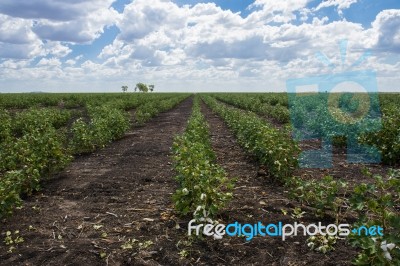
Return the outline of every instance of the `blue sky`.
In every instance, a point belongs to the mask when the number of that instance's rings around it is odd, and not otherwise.
[[[398,91],[400,63],[400,2],[396,0],[375,1],[371,0],[289,0],[285,1],[263,0],[226,0],[210,1],[188,0],[77,0],[73,1],[53,0],[1,0],[0,5],[0,92],[49,91],[53,92],[102,91],[117,92],[123,84],[133,88],[136,82],[148,82],[156,85],[156,91],[286,91],[286,80],[364,69],[371,69],[377,72],[379,91]],[[340,60],[339,44],[340,40],[348,40],[346,65],[332,69],[324,65],[315,55],[321,51],[337,66]],[[355,69],[349,68],[366,50],[372,55]]]

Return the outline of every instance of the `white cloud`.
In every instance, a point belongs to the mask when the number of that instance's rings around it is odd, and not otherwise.
[[[213,89],[227,88],[232,89],[246,88],[257,89],[285,88],[285,79],[323,74],[332,71],[315,57],[316,52],[323,51],[334,64],[340,66],[341,62],[338,43],[342,39],[347,39],[349,44],[347,67],[356,60],[367,47],[377,54],[367,60],[363,66],[375,69],[389,78],[397,75],[399,65],[380,59],[400,52],[400,10],[385,10],[380,13],[369,29],[365,29],[362,25],[345,20],[331,21],[326,17],[314,17],[315,10],[307,9],[308,0],[288,1],[256,0],[250,9],[250,14],[245,18],[229,10],[224,10],[213,3],[200,3],[193,6],[179,6],[170,1],[160,0],[136,0],[127,5],[121,15],[109,6],[110,1],[99,1],[89,8],[82,0],[75,0],[76,5],[80,7],[79,11],[72,8],[72,1],[58,7],[72,12],[56,20],[46,13],[41,15],[38,8],[30,15],[19,11],[13,15],[25,18],[16,18],[0,14],[0,47],[0,58],[7,58],[0,65],[0,79],[17,81],[41,79],[51,81],[60,80],[64,84],[86,84],[96,82],[100,89],[115,86],[119,92],[122,81],[128,84],[139,81],[155,83],[157,88],[185,89],[189,83],[191,88],[198,89],[204,86]],[[75,43],[89,43],[100,36],[107,25],[116,25],[120,32],[114,40],[103,48],[96,58],[71,55]],[[344,10],[357,1],[324,1],[316,9],[334,6],[339,10]],[[31,64],[33,58],[41,58],[34,69]],[[25,58],[20,65],[15,58]],[[50,5],[50,1],[43,0],[42,5]],[[0,3],[0,12],[4,12]]]
[[[0,13],[6,14],[15,17],[30,19],[46,19],[60,21],[70,21],[86,17],[92,13],[96,13],[98,10],[110,7],[114,0],[72,0],[74,1],[56,0],[2,0],[0,3]]]
[[[322,1],[315,9],[315,11],[317,11],[323,8],[334,6],[337,7],[338,13],[338,14],[342,16],[343,15],[343,11],[344,9],[348,9],[351,5],[356,3],[359,1],[357,0],[325,0],[327,1]]]
[[[37,38],[31,29],[32,23],[29,21],[23,19],[15,18],[6,15],[0,14],[0,42],[3,42],[15,44],[28,44]]]
[[[11,1],[5,0],[0,3],[0,58],[29,59],[41,56],[51,55],[58,57],[63,57],[67,55],[72,51],[70,47],[66,46],[64,42],[89,43],[99,36],[103,31],[105,26],[114,24],[118,16],[117,12],[108,6],[113,2],[112,0],[102,1],[85,1],[77,1],[65,3],[65,1]],[[54,21],[52,15],[62,20]],[[72,21],[65,21],[68,17]],[[68,14],[65,18],[63,14]]]
[[[37,64],[37,66],[41,66],[56,67],[60,67],[62,65],[61,61],[57,58],[53,58],[55,57],[51,58],[42,58]]]
[[[310,3],[310,0],[298,0],[300,1],[292,0],[284,1],[264,0],[257,0],[252,4],[250,5],[249,9],[256,7],[262,7],[263,9],[272,13],[275,12],[292,12],[304,8],[309,1]]]
[[[329,21],[329,18],[325,16],[326,17],[324,17],[320,19],[321,18],[314,17],[312,21],[312,24],[316,26],[325,24],[325,23]]]
[[[72,59],[69,59],[65,61],[66,64],[70,66],[72,66],[76,64],[76,61]]]
[[[385,10],[379,13],[376,18],[372,25],[374,30],[376,30],[378,37],[376,45],[376,49],[383,51],[399,53],[400,51],[400,10],[391,9],[393,10]]]
[[[69,47],[58,42],[49,41],[44,44],[45,53],[46,55],[49,54],[58,57],[64,57],[71,53],[72,51],[73,50]]]
[[[75,43],[89,43],[100,36],[104,31],[104,27],[114,25],[118,19],[119,13],[109,6],[115,1],[113,0],[76,0],[72,1],[52,0],[23,0],[19,1],[9,0],[4,0],[0,2],[0,21],[5,17],[13,17],[13,21],[9,22],[2,22],[0,28],[0,34],[2,29],[6,29],[8,34],[1,34],[0,40],[5,38],[14,41],[26,41],[26,36],[33,31],[40,39],[44,40],[59,41]],[[14,28],[13,32],[10,28]],[[21,36],[18,40],[17,36]]]
[[[253,4],[249,6],[250,9],[255,8],[261,8],[261,10],[256,11],[252,13],[248,16],[248,21],[260,21],[264,23],[276,22],[279,23],[287,23],[296,19],[296,15],[293,13],[296,11],[302,12],[304,17],[306,5],[312,0],[290,0],[286,1],[264,0],[256,0]]]
[[[104,47],[98,57],[102,59],[105,59],[110,57],[111,56],[115,56],[121,53],[122,50],[124,46],[124,42],[120,40],[117,39],[113,41],[113,43]]]
[[[317,6],[316,10],[318,10],[322,8],[333,6],[338,6],[336,7],[340,10],[349,8],[352,4],[357,3],[358,0],[325,0],[327,1],[323,1]]]
[[[0,64],[0,68],[15,69],[19,69],[27,67],[29,67],[30,62],[28,61],[30,60],[20,60],[10,59],[5,61]]]
[[[123,17],[117,24],[121,31],[120,39],[128,42],[145,37],[149,33],[166,26],[169,28],[179,29],[185,27],[185,17],[186,19],[185,11],[187,7],[180,8],[175,4],[169,1],[149,0],[137,0],[126,6],[123,13]]]
[[[40,55],[42,42],[37,37],[31,30],[32,22],[17,18],[14,18],[6,15],[0,14],[0,58],[10,58],[27,59],[36,56]]]
[[[113,25],[119,16],[117,12],[114,9],[102,8],[91,13],[87,13],[86,16],[75,20],[67,21],[55,21],[43,19],[36,23],[33,28],[33,31],[42,39],[75,43],[90,43],[101,35],[104,31],[104,27]]]

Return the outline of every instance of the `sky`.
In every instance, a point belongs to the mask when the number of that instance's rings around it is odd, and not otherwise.
[[[377,1],[373,0],[289,0],[285,1],[269,0],[21,0],[0,0],[0,92],[120,92],[122,85],[128,85],[128,91],[132,91],[136,83],[141,82],[155,85],[155,91],[161,92],[176,91],[226,91],[257,92],[286,91],[287,80],[370,70],[376,72],[378,91],[400,91],[400,0]]]

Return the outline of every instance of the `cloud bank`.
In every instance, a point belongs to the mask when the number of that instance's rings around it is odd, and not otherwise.
[[[264,91],[285,90],[285,79],[330,73],[331,69],[325,66],[315,55],[320,50],[337,66],[337,72],[346,69],[368,49],[373,55],[358,68],[372,68],[378,72],[380,89],[385,90],[396,88],[389,87],[400,81],[398,77],[400,53],[400,9],[380,10],[374,20],[364,26],[346,19],[343,11],[359,4],[357,0],[334,0],[324,1],[311,8],[309,0],[287,1],[257,0],[247,8],[248,16],[222,9],[214,3],[198,3],[194,5],[179,5],[171,1],[159,0],[135,0],[126,5],[120,14],[113,8],[114,0],[76,0],[72,1],[50,0],[3,0],[0,5],[0,91],[28,91],[40,89],[56,91],[77,90],[118,91],[122,84],[132,85],[140,81],[155,83],[159,91],[177,90],[220,91],[240,90],[245,91]],[[345,66],[341,65],[338,43],[344,39],[348,40],[348,57]],[[328,17],[324,11],[330,8],[341,18],[335,20]]]

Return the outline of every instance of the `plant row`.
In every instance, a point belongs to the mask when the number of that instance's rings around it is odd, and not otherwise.
[[[252,93],[220,93],[211,95],[220,101],[236,107],[270,117],[281,124],[290,122],[293,129],[293,135],[296,141],[301,141],[311,139],[323,139],[327,143],[331,143],[348,149],[348,153],[357,155],[352,161],[374,162],[381,161],[386,164],[393,165],[400,161],[400,123],[399,112],[400,94],[395,94],[329,93],[306,94]]]
[[[351,233],[348,240],[350,244],[360,249],[360,252],[353,261],[354,265],[400,265],[400,216],[399,212],[400,202],[400,171],[391,171],[386,178],[378,175],[372,176],[366,169],[363,174],[367,177],[373,177],[374,182],[368,183],[361,183],[352,188],[350,188],[348,183],[340,180],[336,180],[329,176],[319,179],[304,180],[297,177],[288,178],[285,185],[291,198],[314,208],[314,214],[318,217],[324,217],[329,214],[334,217],[336,226],[344,222],[347,217],[357,217],[352,228],[357,228],[379,226],[383,228],[383,235],[369,235],[363,230],[360,235],[357,231]],[[335,236],[326,236],[321,235],[317,236],[309,237],[307,241],[310,248],[325,253],[334,249],[334,245],[339,237]]]
[[[278,129],[264,120],[254,113],[249,111],[241,110],[222,104],[212,97],[203,95],[203,99],[210,108],[221,116],[228,126],[234,133],[240,145],[257,158],[259,162],[267,167],[270,175],[280,181],[284,182],[286,177],[290,176],[292,172],[298,165],[297,157],[299,150],[297,144],[290,138],[288,133]]]
[[[213,94],[213,97],[223,102],[245,110],[252,111],[260,115],[264,115],[272,118],[278,122],[282,124],[290,122],[290,116],[289,111],[287,105],[283,105],[279,104],[284,100],[278,101],[285,98],[283,94],[276,95],[272,94],[267,94],[264,96],[257,94],[231,94]],[[268,95],[270,98],[266,99],[264,98]]]
[[[38,189],[40,180],[55,171],[62,169],[72,158],[66,144],[65,136],[50,123],[49,120],[45,121],[38,120],[37,123],[23,125],[23,136],[15,136],[11,134],[9,130],[2,128],[2,141],[0,144],[0,217],[10,213],[14,207],[19,205],[21,202],[20,194],[29,194]]]
[[[26,109],[32,107],[50,107],[73,108],[83,107],[90,105],[102,105],[111,102],[118,102],[123,105],[125,110],[133,108],[146,101],[154,99],[158,99],[177,96],[179,94],[173,93],[131,93],[127,94],[123,93],[36,93],[38,94],[32,93],[25,94],[17,93],[0,94],[0,109],[17,109],[15,110]]]
[[[40,127],[46,125],[52,126],[57,129],[65,126],[71,117],[72,112],[67,110],[62,110],[54,108],[32,108],[25,111],[19,112],[14,115],[10,114],[7,110],[0,110],[0,143],[5,140],[13,136],[21,136],[30,132],[36,127]]]
[[[135,117],[137,124],[142,125],[150,119],[159,113],[168,110],[172,108],[185,99],[190,95],[188,94],[168,94],[164,95],[159,95],[164,97],[160,99],[153,99],[142,104],[137,108],[135,113]]]
[[[348,240],[350,244],[358,248],[359,253],[352,263],[359,265],[396,265],[400,263],[400,218],[399,214],[400,200],[400,171],[391,171],[387,177],[373,176],[374,183],[362,183],[352,188],[344,181],[327,176],[321,179],[314,179],[306,180],[286,174],[283,180],[291,198],[311,207],[317,217],[324,217],[328,215],[334,218],[336,224],[347,221],[348,217],[356,217],[356,221],[353,225],[354,228],[381,226],[384,232],[383,236],[372,236],[364,234],[351,233]],[[223,105],[208,96],[203,99],[219,114],[230,124],[239,124],[230,127],[235,130],[244,132],[249,128],[245,122],[241,125],[240,116],[245,117],[242,112]],[[323,253],[333,250],[338,237],[330,235],[318,235],[309,237],[307,241],[309,247]],[[388,130],[390,123],[395,124],[394,116],[390,114],[391,120],[386,116],[395,110],[393,104],[385,104],[383,111],[383,128],[377,134],[382,134],[386,130],[386,135],[397,136],[397,131]],[[333,108],[326,111],[330,112],[341,111],[354,112],[360,108],[346,97],[337,99],[339,105],[335,107],[341,110]],[[301,98],[299,102],[309,112],[313,112],[316,107],[321,106],[315,99],[311,101]],[[255,142],[256,137],[251,132],[243,135],[243,140],[238,136],[239,141],[243,143],[245,148],[249,149],[252,145],[247,143]],[[319,121],[314,124],[320,124],[320,128],[314,127],[319,131],[322,126],[331,129],[336,125],[326,125],[328,121]],[[372,111],[376,110],[376,103],[371,98]],[[231,117],[231,123],[224,117]],[[375,114],[368,113],[369,117],[373,117]],[[365,175],[372,177],[366,170]],[[262,131],[261,124],[257,130]],[[316,115],[310,115],[315,119]],[[234,115],[235,110],[238,114]],[[252,120],[246,117],[248,121]]]
[[[215,162],[216,158],[211,146],[209,136],[208,125],[200,110],[199,99],[196,95],[194,101],[193,110],[184,133],[176,137],[173,144],[173,150],[175,165],[174,167],[177,173],[176,179],[179,184],[179,188],[173,196],[176,209],[180,214],[184,215],[192,213],[195,219],[210,221],[216,214],[232,196],[233,181],[227,177],[226,172]]]
[[[86,153],[102,147],[114,140],[123,136],[124,132],[130,127],[130,120],[124,109],[126,105],[117,100],[100,106],[88,105],[86,114],[72,123],[71,111],[54,108],[34,108],[11,115],[8,111],[0,110],[0,218],[12,212],[13,208],[21,204],[21,195],[29,194],[38,189],[41,180],[47,178],[53,173],[62,169],[72,160],[74,154]],[[147,121],[152,116],[174,106],[188,95],[179,95],[173,96],[167,95],[152,96],[150,100],[146,101],[141,105],[134,103],[138,109],[145,113],[151,113],[151,116],[146,116]],[[152,109],[148,110],[150,105]]]
[[[71,145],[74,153],[87,153],[103,147],[114,140],[122,137],[125,131],[129,129],[130,125],[129,117],[123,109],[127,109],[127,105],[119,101],[115,102],[111,102],[102,106],[88,106],[88,111],[90,119],[87,123],[83,117],[74,122],[71,129],[72,135],[72,140]],[[157,114],[164,111],[171,109],[188,96],[189,95],[183,94],[172,97],[169,95],[158,95],[155,97],[151,97],[142,103],[135,103],[137,107],[135,110],[135,119],[138,124],[142,125]]]
[[[87,122],[83,117],[79,118],[72,124],[70,132],[71,138],[70,146],[74,154],[94,152],[97,148],[102,148],[109,143],[116,139],[120,138],[129,129],[130,125],[129,117],[126,112],[113,106],[112,104],[101,106],[89,106],[88,109],[89,118]]]
[[[399,164],[400,160],[400,108],[399,103],[393,103],[382,106],[382,114],[381,125],[379,130],[372,132],[366,133],[358,137],[359,142],[370,145],[377,148],[380,152],[382,156],[383,163],[391,165]]]

